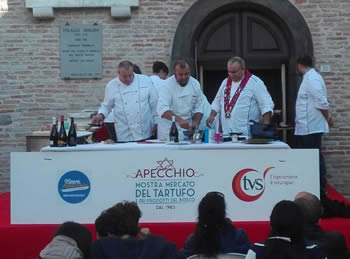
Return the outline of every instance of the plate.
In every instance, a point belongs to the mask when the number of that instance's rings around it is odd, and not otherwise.
[[[168,142],[165,144],[170,145],[188,145],[192,143],[189,141],[180,141],[178,142]]]
[[[248,139],[243,141],[243,143],[250,144],[268,144],[272,142],[272,140],[270,139],[262,139],[255,138],[251,139]]]

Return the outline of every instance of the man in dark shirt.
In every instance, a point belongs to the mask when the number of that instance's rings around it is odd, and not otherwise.
[[[301,208],[304,215],[304,236],[306,240],[314,242],[327,254],[328,259],[349,259],[350,257],[349,252],[347,248],[344,236],[340,233],[335,231],[327,232],[323,231],[318,223],[321,217],[323,210],[320,200],[314,195],[310,193],[306,192],[301,192],[296,195],[294,202]]]

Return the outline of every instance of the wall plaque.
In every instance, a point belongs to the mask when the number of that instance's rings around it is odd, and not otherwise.
[[[71,25],[67,24],[60,26],[60,62],[61,72],[60,74],[61,78],[69,79],[92,78],[102,78],[102,25]]]

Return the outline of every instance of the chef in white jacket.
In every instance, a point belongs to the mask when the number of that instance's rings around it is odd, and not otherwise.
[[[256,76],[251,74],[245,67],[245,63],[243,59],[239,57],[233,57],[227,62],[228,77],[223,81],[211,106],[212,110],[210,115],[206,122],[209,128],[212,124],[216,115],[219,114],[223,132],[226,136],[233,132],[241,133],[246,136],[250,136],[249,122],[252,120],[258,122],[262,119],[264,124],[269,124],[274,105],[271,97],[266,87],[261,79]]]
[[[118,69],[119,77],[112,80],[107,84],[105,91],[105,98],[99,109],[98,114],[93,118],[92,123],[95,124],[101,123],[109,114],[113,110],[114,114],[115,128],[118,141],[137,141],[147,139],[156,134],[157,125],[158,119],[157,112],[158,94],[151,81],[150,78],[144,75],[135,74],[133,70],[133,64],[129,61],[124,61],[119,64]]]
[[[203,113],[203,100],[199,82],[197,80],[190,76],[190,67],[184,60],[177,60],[174,65],[174,75],[167,79],[166,82],[165,87],[161,88],[159,92],[158,113],[160,118],[158,128],[158,138],[162,140],[168,140],[172,117],[174,114],[179,132],[180,141],[183,136],[181,136],[181,129],[192,131],[198,129]]]

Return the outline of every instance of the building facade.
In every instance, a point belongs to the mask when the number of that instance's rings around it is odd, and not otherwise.
[[[326,159],[329,183],[346,196],[350,196],[350,21],[350,2],[346,0],[147,0],[102,1],[107,5],[95,7],[94,1],[82,1],[86,4],[76,5],[76,1],[57,1],[56,5],[48,7],[43,0],[0,0],[0,193],[10,190],[10,152],[25,151],[25,136],[33,131],[39,130],[43,124],[50,122],[52,116],[89,109],[97,109],[103,98],[105,84],[117,75],[116,68],[121,60],[130,60],[138,65],[144,74],[151,74],[152,62],[159,60],[171,65],[176,58],[184,58],[190,63],[193,75],[200,80],[205,94],[212,101],[221,81],[226,75],[225,69],[227,60],[233,56],[241,56],[246,60],[248,68],[264,80],[274,100],[276,108],[284,110],[286,123],[293,123],[296,96],[300,79],[295,70],[296,56],[308,53],[315,57],[315,65],[326,81],[331,112],[335,125],[324,139],[323,151]],[[60,25],[68,24],[98,24],[102,26],[102,79],[64,79],[60,77]],[[289,138],[293,146],[293,136]]]

